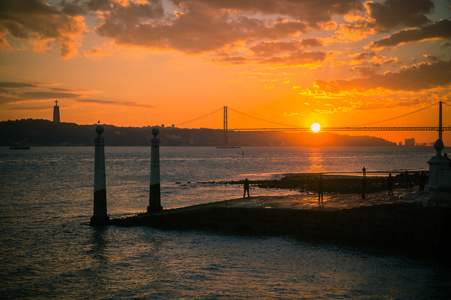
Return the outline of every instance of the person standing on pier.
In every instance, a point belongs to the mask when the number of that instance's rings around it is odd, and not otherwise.
[[[249,191],[250,187],[249,180],[246,178],[244,181],[244,192],[243,197],[244,199],[247,191],[248,198],[249,196],[250,198]]]
[[[425,173],[422,171],[421,170],[418,178],[419,182],[419,195],[424,194],[424,189],[427,179]]]
[[[406,191],[407,189],[412,187],[412,184],[410,180],[410,176],[408,171],[406,170],[404,174],[405,175],[406,187]]]
[[[393,178],[390,172],[387,178],[387,185],[388,193],[389,195],[393,195]]]
[[[323,202],[323,181],[322,174],[319,174],[318,183],[318,200],[319,204],[322,204]]]
[[[365,197],[366,191],[366,169],[364,166],[362,169],[363,175],[362,182],[361,180],[362,190],[362,199],[366,199],[366,195]]]

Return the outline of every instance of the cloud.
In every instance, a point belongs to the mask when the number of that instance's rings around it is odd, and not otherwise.
[[[445,87],[451,85],[451,60],[441,60],[435,63],[423,63],[409,67],[403,67],[399,72],[387,72],[382,75],[373,75],[363,78],[352,78],[344,80],[323,81],[319,80],[315,80],[315,87],[323,92],[338,93],[346,91],[351,91],[364,92],[368,90],[383,89],[394,91],[417,91],[426,90],[438,87]]]
[[[110,105],[116,105],[147,108],[156,108],[154,106],[131,101],[100,100],[87,98],[87,94],[91,94],[96,91],[90,90],[69,88],[55,87],[56,84],[35,82],[12,82],[6,81],[4,82],[0,82],[0,105],[24,103],[34,101],[52,101],[56,99],[62,99],[66,101],[72,100],[80,103]],[[30,110],[39,110],[47,108],[47,106],[30,106],[23,109]],[[24,106],[9,108],[12,110],[21,110]]]
[[[380,30],[385,30],[395,28],[402,26],[415,27],[425,25],[431,21],[426,16],[426,14],[431,13],[434,6],[433,0],[387,0],[382,2],[375,2],[369,1],[365,3],[371,18],[375,20],[376,27]]]
[[[10,35],[15,38],[28,40],[34,47],[35,51],[49,51],[51,48],[50,43],[57,42],[60,46],[61,55],[67,59],[77,54],[77,48],[82,35],[86,33],[87,29],[82,16],[73,16],[64,13],[58,10],[54,7],[40,0],[0,0],[0,32],[3,39],[5,35]]]
[[[4,88],[8,89],[13,88],[38,88],[45,84],[34,82],[0,82],[0,88],[4,89]]]
[[[107,56],[111,55],[111,52],[104,50],[103,50],[98,47],[94,47],[91,49],[83,52],[83,54],[87,57],[94,57]]]
[[[265,59],[260,62],[263,64],[270,64],[275,65],[292,66],[315,65],[324,61],[327,57],[327,53],[322,51],[300,51],[292,53],[282,56],[276,56]]]
[[[180,4],[183,12],[176,12],[175,16],[170,23],[156,19],[152,22],[142,22],[138,17],[132,18],[130,13],[121,14],[122,11],[134,10],[133,5],[123,7],[117,4],[106,16],[103,23],[96,28],[96,33],[102,36],[113,38],[117,44],[133,45],[164,50],[175,50],[190,54],[194,54],[211,51],[216,51],[226,47],[235,47],[243,42],[247,42],[257,39],[277,39],[296,35],[311,30],[305,23],[293,20],[274,21],[269,27],[264,20],[243,15],[224,10],[215,9],[206,4],[192,3],[187,6]],[[149,13],[149,18],[162,16],[157,14],[153,16]]]
[[[363,6],[359,0],[350,0],[346,1],[338,0],[321,1],[311,0],[299,1],[285,0],[271,1],[249,0],[234,1],[172,0],[176,10],[174,15],[164,12],[160,2],[154,0],[149,4],[144,4],[140,1],[132,2],[123,0],[111,3],[107,5],[101,5],[102,24],[96,27],[95,32],[99,35],[113,39],[117,44],[138,46],[162,50],[175,50],[188,54],[195,54],[218,51],[228,48],[235,48],[254,41],[264,39],[277,40],[294,36],[320,28],[320,24],[329,24],[332,17],[336,15],[342,15],[355,10],[362,10]]]
[[[35,82],[13,82],[5,81],[0,83],[0,103],[2,104],[21,103],[31,101],[51,100],[58,99],[72,99],[82,97],[84,96],[81,92],[89,92],[85,90],[69,89],[54,87],[54,84]]]
[[[156,108],[156,106],[149,105],[135,102],[131,101],[117,101],[107,100],[87,99],[78,99],[75,101],[83,103],[106,104],[109,105],[117,105],[126,106],[139,107],[152,108]]]
[[[222,10],[239,11],[243,13],[258,13],[266,15],[282,15],[287,16],[296,20],[306,20],[308,23],[313,24],[330,21],[334,15],[343,15],[355,10],[359,11],[364,8],[360,0],[329,0],[325,1],[309,0],[300,1],[286,0],[235,0],[231,1],[223,0],[172,0],[173,3],[181,7],[193,7],[194,4],[201,3],[206,5],[215,10]]]
[[[350,14],[345,15],[345,22],[341,22],[338,27],[335,38],[344,41],[357,41],[380,32],[386,32],[394,29],[406,27],[417,27],[424,26],[432,22],[426,15],[433,12],[434,4],[432,0],[386,0],[381,2],[371,1],[365,2],[366,13],[363,15],[356,14],[353,10]]]
[[[34,106],[24,107],[25,106],[18,107],[14,107],[7,109],[10,110],[29,111],[47,111],[52,109],[54,107],[51,105],[47,106]]]
[[[20,99],[25,100],[38,100],[55,99],[57,98],[68,99],[81,97],[83,95],[73,93],[61,92],[54,92],[40,91],[36,91],[34,92],[23,92],[19,94]]]
[[[255,64],[270,65],[274,68],[279,67],[288,67],[303,66],[311,68],[316,68],[320,66],[322,62],[324,62],[328,54],[322,51],[304,51],[300,50],[295,52],[291,52],[287,54],[278,56],[277,55],[271,56],[266,57],[266,56],[251,58],[246,57],[242,56],[234,56],[224,55],[220,57],[216,57],[211,60],[214,62],[216,62],[233,65],[249,64],[251,63]]]
[[[451,21],[447,20],[443,20],[420,28],[409,29],[405,29],[392,35],[377,41],[375,41],[370,44],[370,48],[374,49],[386,47],[391,46],[395,46],[407,43],[415,42],[432,39],[447,39],[451,38]]]
[[[263,56],[272,56],[280,53],[287,52],[294,52],[306,48],[322,46],[324,42],[320,39],[314,38],[310,38],[306,39],[303,39],[299,41],[284,42],[276,41],[261,42],[258,44],[250,46],[250,50],[254,55]]]

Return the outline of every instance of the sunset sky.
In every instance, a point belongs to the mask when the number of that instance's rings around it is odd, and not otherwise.
[[[11,120],[27,118],[51,120],[54,100],[59,100],[62,121],[82,124],[105,123],[119,126],[176,125],[227,106],[246,114],[280,123],[308,127],[315,122],[325,126],[356,126],[366,124],[373,126],[438,126],[436,108],[430,108],[390,123],[378,122],[424,108],[441,100],[451,105],[451,0],[395,0],[373,1],[345,0],[65,0],[0,0],[0,120]],[[373,133],[396,142],[414,136],[419,143],[436,140],[437,133],[404,133],[394,135],[389,133]],[[445,132],[445,145],[451,143],[451,132]],[[219,118],[215,127],[219,128],[222,124]]]

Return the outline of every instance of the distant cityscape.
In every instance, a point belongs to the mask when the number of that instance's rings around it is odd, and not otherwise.
[[[222,146],[226,144],[230,146],[400,146],[404,147],[427,146],[432,146],[434,142],[428,143],[416,143],[415,138],[406,138],[404,142],[394,143],[381,138],[366,136],[354,136],[325,132],[321,136],[321,140],[314,133],[306,132],[254,131],[228,131],[228,135],[221,129],[210,129],[206,128],[194,129],[178,128],[173,124],[169,127],[162,124],[151,127],[159,127],[162,134],[160,135],[161,145],[174,146]],[[24,140],[33,145],[92,145],[93,125],[78,125],[74,123],[65,123],[61,121],[59,101],[55,99],[55,105],[53,109],[53,121],[28,119],[0,122],[0,130],[1,136],[0,145],[6,145],[11,144],[12,140]],[[105,133],[106,145],[133,146],[137,145],[144,146],[150,145],[150,126],[142,127],[118,127],[111,125],[105,125]]]

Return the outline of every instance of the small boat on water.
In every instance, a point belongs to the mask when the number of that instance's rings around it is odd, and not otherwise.
[[[25,141],[18,142],[16,141],[11,143],[9,149],[14,150],[24,150],[31,149],[31,146]]]

